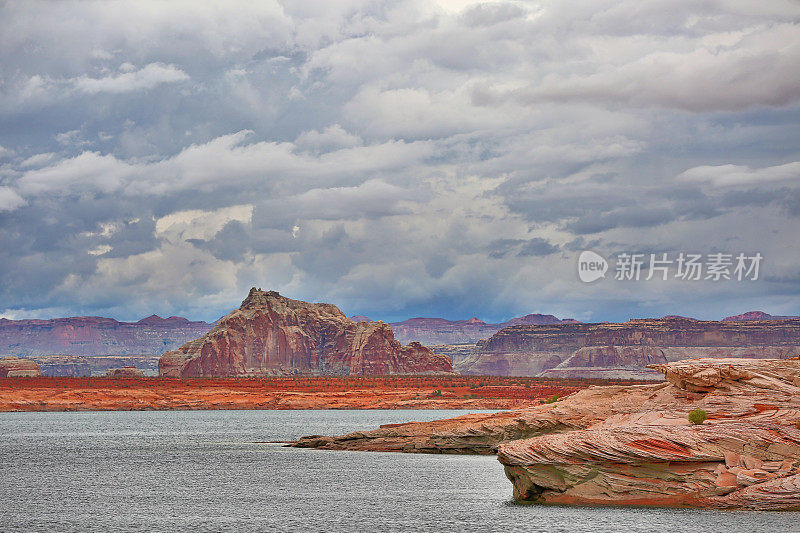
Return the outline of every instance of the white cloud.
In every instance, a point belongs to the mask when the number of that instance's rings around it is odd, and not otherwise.
[[[155,231],[156,236],[172,242],[177,242],[192,239],[211,240],[229,221],[236,221],[248,224],[252,219],[253,205],[237,205],[212,211],[194,210],[180,211],[169,214],[156,220]]]
[[[88,251],[88,255],[99,256],[103,255],[114,249],[109,245],[98,245],[98,246]]]
[[[707,182],[717,187],[732,186],[743,186],[768,185],[774,182],[783,183],[791,183],[795,185],[800,185],[800,162],[793,162],[781,165],[754,169],[747,166],[730,164],[713,166],[709,165],[698,166],[687,170],[678,175],[676,179],[680,181],[691,182]]]
[[[350,148],[362,145],[363,142],[361,138],[348,132],[338,124],[334,124],[327,127],[323,131],[311,130],[302,132],[293,143],[301,149],[308,149],[320,151],[330,151],[331,149]]]
[[[358,176],[405,167],[423,160],[433,154],[434,147],[430,143],[420,142],[409,143],[394,141],[372,145],[343,148],[319,155],[296,153],[293,143],[256,142],[244,143],[251,132],[243,131],[235,134],[222,136],[202,145],[191,145],[174,156],[153,162],[120,159],[112,155],[98,152],[84,152],[74,157],[63,159],[50,166],[25,172],[18,180],[19,189],[26,194],[50,194],[63,195],[92,192],[121,192],[131,196],[141,195],[145,196],[199,190],[206,192],[234,186],[277,186],[289,193],[296,189],[305,190],[319,184],[335,185],[342,180],[361,180]]]
[[[107,93],[113,93],[117,94],[150,89],[164,83],[173,83],[188,80],[189,76],[183,71],[173,65],[168,65],[161,63],[151,63],[138,70],[131,70],[135,67],[129,63],[125,63],[120,67],[121,73],[100,78],[92,78],[84,76],[71,80],[72,85],[78,90],[88,94]]]
[[[79,147],[91,144],[90,142],[84,139],[80,130],[69,130],[71,131],[62,132],[55,135],[56,141],[61,145],[67,147],[73,147],[71,146]],[[41,154],[36,155],[31,157],[36,157]]]
[[[9,187],[5,186],[0,186],[0,212],[7,211],[12,211],[21,206],[26,204],[25,199],[20,196],[16,191]]]
[[[40,167],[45,165],[53,160],[57,155],[53,152],[44,153],[36,154],[26,159],[18,165],[22,168]]]

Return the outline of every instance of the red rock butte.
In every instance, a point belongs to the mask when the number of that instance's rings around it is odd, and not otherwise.
[[[240,307],[221,319],[214,328],[201,337],[163,355],[159,361],[159,375],[167,377],[208,377],[286,375],[383,375],[452,373],[451,361],[416,342],[403,346],[396,340],[389,325],[380,321],[353,321],[334,305],[325,303],[311,303],[289,299],[275,292],[252,288]]]

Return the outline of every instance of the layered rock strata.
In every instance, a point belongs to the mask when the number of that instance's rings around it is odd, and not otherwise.
[[[510,327],[500,331],[487,340],[478,342],[472,354],[457,365],[456,370],[462,373],[480,375],[506,375],[564,377],[597,377],[632,378],[638,373],[644,379],[659,379],[656,374],[645,372],[648,364],[701,357],[788,358],[800,356],[800,319],[735,322],[702,321],[677,317],[668,317],[661,319],[633,320],[623,323],[531,325]]]
[[[203,336],[163,355],[159,362],[159,375],[170,377],[201,377],[275,375],[375,375],[442,373],[452,372],[451,362],[446,356],[438,355],[418,343],[402,346],[394,337],[391,328],[384,322],[354,322],[332,304],[303,302],[286,298],[273,291],[266,292],[253,288],[240,307],[221,319],[213,329]]]
[[[38,365],[35,361],[11,356],[0,358],[0,377],[38,377],[42,375]]]

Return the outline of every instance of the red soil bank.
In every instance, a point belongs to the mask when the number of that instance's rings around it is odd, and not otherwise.
[[[508,409],[535,405],[554,395],[563,396],[587,387],[594,382],[577,380],[549,380],[545,379],[467,376],[379,376],[363,377],[197,378],[193,379],[84,377],[0,378],[0,411],[164,410],[243,409]]]

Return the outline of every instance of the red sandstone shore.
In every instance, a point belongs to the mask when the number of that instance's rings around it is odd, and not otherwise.
[[[540,403],[544,399],[557,395],[561,397],[587,387],[595,382],[584,380],[546,380],[535,378],[519,378],[464,376],[393,376],[389,377],[302,377],[193,379],[70,377],[0,378],[0,412],[21,411],[190,410],[227,409],[516,409]]]

